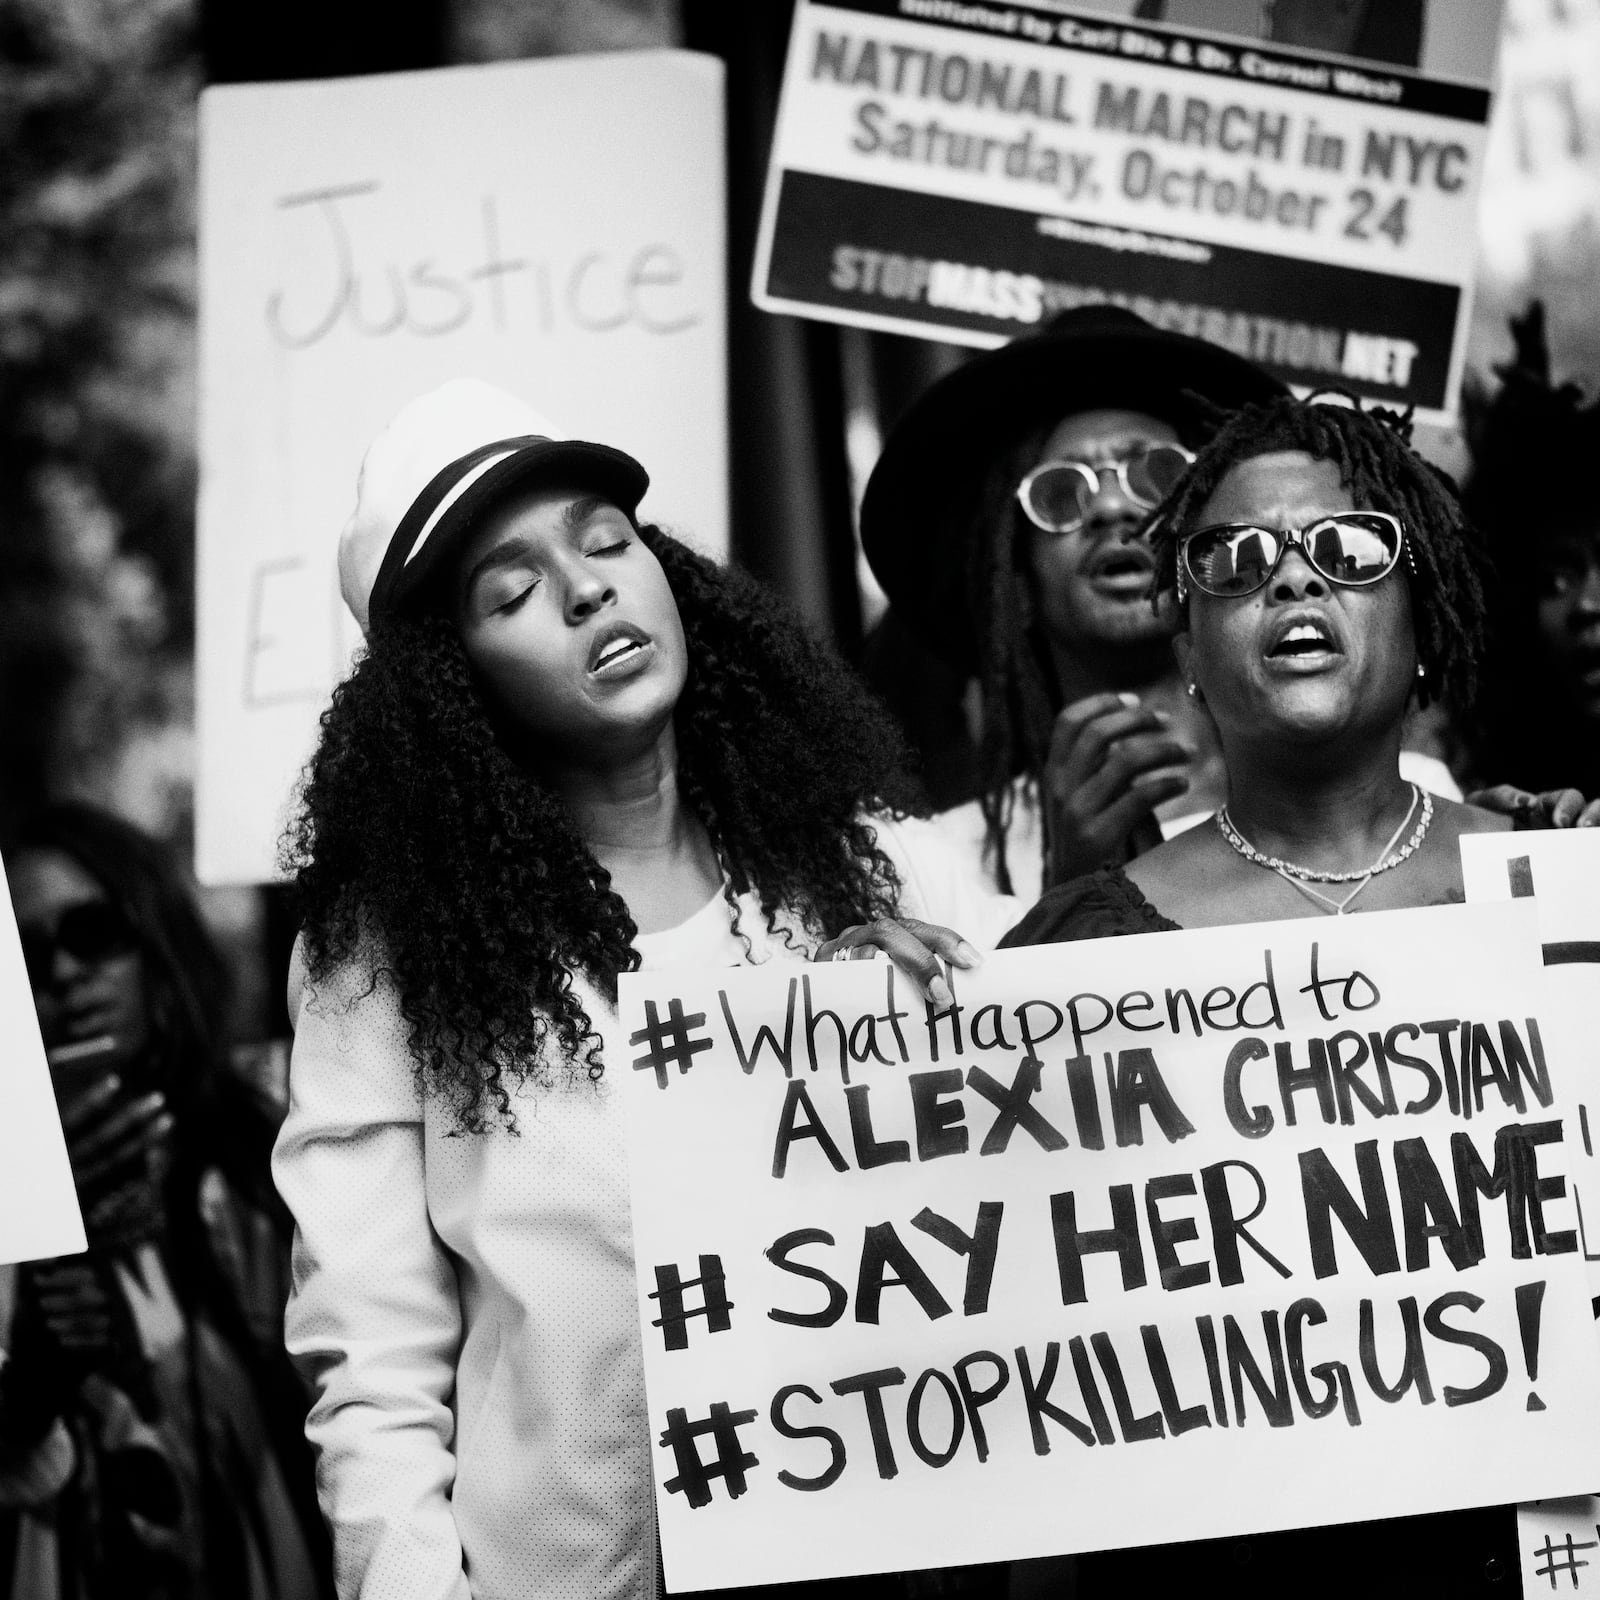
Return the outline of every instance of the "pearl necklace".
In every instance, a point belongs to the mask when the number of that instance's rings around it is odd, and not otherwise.
[[[1274,872],[1300,892],[1333,914],[1342,914],[1375,876],[1397,867],[1412,855],[1422,842],[1430,826],[1433,813],[1433,798],[1413,782],[1408,810],[1373,865],[1365,870],[1335,872],[1312,869],[1261,853],[1237,830],[1225,805],[1216,814],[1216,824],[1225,841],[1240,855],[1254,864]],[[1310,887],[1314,883],[1352,882],[1356,885],[1340,900]],[[1396,850],[1395,846],[1421,801],[1421,814],[1416,827],[1403,846]]]

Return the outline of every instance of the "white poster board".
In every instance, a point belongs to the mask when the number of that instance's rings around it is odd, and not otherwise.
[[[607,1060],[626,1110],[652,1452],[666,1577],[675,1590],[950,1565],[1385,1517],[1584,1491],[1600,1471],[1600,1389],[1587,1289],[1565,1189],[1564,1069],[1538,1028],[1543,975],[1531,906],[1462,906],[1100,940],[994,954],[977,973],[951,973],[958,1010],[935,1013],[886,962],[624,975]]]
[[[1523,1600],[1534,1600],[1541,1595],[1579,1596],[1579,1600],[1600,1595],[1600,1496],[1577,1496],[1535,1502],[1518,1508],[1518,1536]]]
[[[0,1037],[5,1040],[3,1113],[0,1117],[0,1265],[80,1253],[87,1247],[83,1226],[8,889],[0,875]]]
[[[940,0],[801,0],[795,14],[752,286],[756,304],[778,311],[974,344],[997,345],[1080,303],[1112,299],[1157,324],[1223,344],[1303,388],[1334,384],[1438,418],[1453,410],[1462,372],[1477,233],[1476,209],[1502,0],[1422,0],[1414,38],[1336,37],[1384,7],[1276,7],[1211,0],[1162,0],[1154,18],[1131,18],[1131,0],[1086,0],[1082,5],[947,4]]]
[[[1536,905],[1544,954],[1549,1028],[1562,1032],[1561,1053],[1573,1070],[1572,1094],[1577,1122],[1573,1174],[1580,1249],[1589,1266],[1591,1294],[1600,1296],[1600,1134],[1600,1040],[1594,1021],[1600,1014],[1600,830],[1586,828],[1464,835],[1460,841],[1466,899],[1491,902],[1531,897]]]
[[[316,720],[360,636],[340,603],[333,562],[365,446],[402,403],[452,376],[476,375],[522,396],[573,436],[595,438],[635,453],[653,477],[642,511],[713,555],[726,554],[727,518],[723,146],[720,63],[683,52],[634,52],[326,81],[207,89],[201,100],[197,873],[207,883],[270,880],[293,784],[312,749]]]

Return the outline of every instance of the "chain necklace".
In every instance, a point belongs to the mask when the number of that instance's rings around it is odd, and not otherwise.
[[[1399,866],[1419,848],[1430,826],[1433,813],[1433,798],[1412,782],[1410,807],[1373,865],[1365,870],[1334,872],[1313,869],[1260,853],[1235,827],[1225,804],[1215,815],[1219,832],[1235,852],[1257,865],[1276,873],[1294,888],[1336,916],[1342,914],[1375,876]],[[1354,882],[1355,886],[1339,900],[1310,886],[1313,882],[1332,883]],[[1414,831],[1398,851],[1396,845],[1421,802],[1421,814]]]

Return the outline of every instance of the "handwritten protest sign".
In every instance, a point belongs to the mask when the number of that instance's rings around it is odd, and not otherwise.
[[[1453,408],[1461,374],[1499,0],[1434,0],[1405,66],[1374,60],[1182,27],[1184,0],[1165,5],[1163,25],[1099,14],[1118,7],[956,3],[952,0],[804,0],[795,15],[755,268],[754,299],[765,308],[982,345],[998,344],[1077,304],[1111,298],[1154,322],[1224,344],[1301,386],[1333,383],[1440,416]],[[1233,6],[1255,26],[1273,8]]]
[[[1595,1018],[1600,1015],[1600,832],[1588,828],[1531,832],[1466,835],[1461,840],[1464,885],[1468,901],[1501,901],[1532,896],[1536,902],[1545,963],[1547,1030],[1559,1038],[1561,1059],[1569,1064],[1578,1138],[1573,1153],[1574,1196],[1580,1251],[1589,1265],[1591,1294],[1600,1295],[1600,1162],[1594,1151],[1600,1135],[1600,1042],[1595,1033]]]
[[[1526,1600],[1553,1593],[1583,1597],[1600,1595],[1600,1497],[1586,1495],[1541,1501],[1518,1507],[1518,1540],[1522,1566],[1522,1593]]]
[[[0,1263],[13,1263],[78,1253],[87,1246],[9,893],[0,875],[0,1036],[4,1041],[4,1114],[0,1116]]]
[[[642,511],[715,555],[725,552],[727,512],[723,159],[720,64],[680,52],[639,52],[316,82],[213,88],[202,97],[197,867],[206,882],[268,880],[292,785],[312,746],[316,721],[359,636],[339,599],[333,559],[366,443],[404,402],[453,376],[477,375],[522,396],[570,435],[597,438],[636,453],[653,477]]]
[[[1531,905],[1444,908],[1116,939],[995,954],[978,973],[954,973],[955,1005],[935,1011],[886,962],[624,975],[607,1060],[623,1084],[653,1454],[668,1583],[686,1589],[1028,1556],[1320,1524],[1581,1491],[1600,1471],[1600,1372],[1565,1178],[1562,1066],[1540,1024],[1541,968]]]

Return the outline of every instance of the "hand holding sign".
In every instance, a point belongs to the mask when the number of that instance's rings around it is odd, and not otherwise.
[[[1466,796],[1466,803],[1517,817],[1522,827],[1562,829],[1600,825],[1600,799],[1587,800],[1578,789],[1566,788],[1536,793],[1522,790],[1512,785],[1499,785]]]
[[[1172,1540],[1524,1498],[1523,1484],[1582,1486],[1600,1466],[1587,1419],[1600,1396],[1570,1195],[1562,1096],[1568,1075],[1539,1010],[1540,967],[1528,911],[1460,907],[1120,939],[993,955],[979,972],[948,971],[949,1005],[922,1000],[888,963],[623,978],[620,1027],[634,1034],[646,1016],[695,1018],[693,1070],[627,1074],[641,1309],[668,1581],[690,1587],[982,1561],[1150,1541],[1149,1505]],[[1222,1500],[1186,1490],[1225,1476],[1237,1491]],[[1291,1485],[1326,1485],[1309,1511]]]
[[[881,952],[917,981],[926,997],[940,1005],[950,1005],[951,993],[940,966],[940,961],[962,970],[973,970],[983,963],[980,953],[954,930],[909,918],[885,919],[869,924],[852,926],[817,948],[815,961],[855,960]]]

